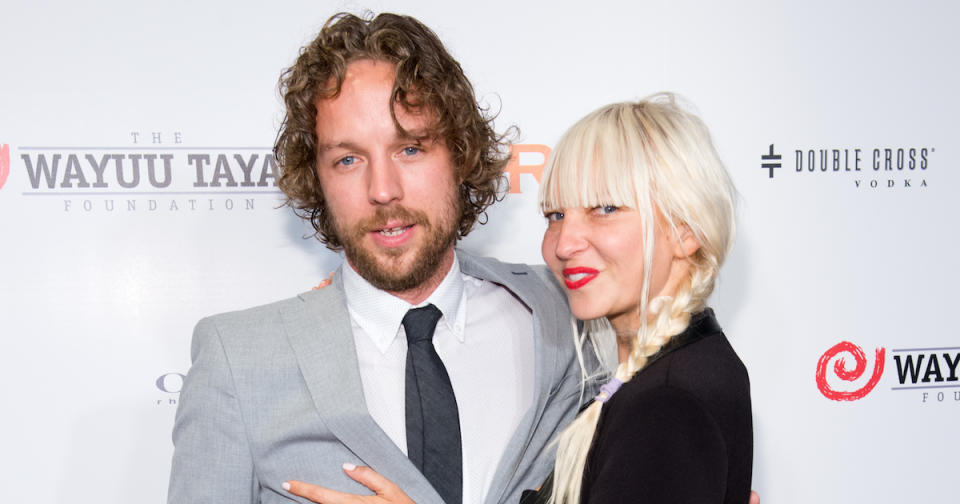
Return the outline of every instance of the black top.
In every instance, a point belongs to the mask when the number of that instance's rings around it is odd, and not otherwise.
[[[746,369],[728,342],[709,308],[692,317],[689,327],[653,356],[647,366],[621,387],[602,409],[596,436],[587,459],[581,497],[581,503],[643,502],[648,503],[716,503],[745,504],[749,497],[752,468],[752,424],[748,374]]]

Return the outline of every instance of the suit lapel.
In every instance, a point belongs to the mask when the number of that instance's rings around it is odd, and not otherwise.
[[[299,295],[301,304],[283,310],[281,314],[288,339],[297,359],[299,367],[318,412],[324,423],[337,438],[365,463],[401,486],[417,502],[441,502],[439,497],[423,476],[370,416],[365,403],[352,329],[342,289],[342,279],[338,271],[329,287]]]
[[[497,270],[458,249],[462,271],[467,274],[502,285],[509,290],[531,309],[533,317],[535,363],[534,382],[534,403],[521,420],[502,457],[487,495],[486,502],[491,503],[499,502],[516,474],[535,430],[541,419],[550,393],[551,376],[556,372],[558,355],[556,346],[550,343],[557,338],[544,336],[559,334],[560,327],[556,327],[558,304],[551,301],[551,297],[537,290],[540,283],[535,280],[536,272],[526,265],[499,263]]]

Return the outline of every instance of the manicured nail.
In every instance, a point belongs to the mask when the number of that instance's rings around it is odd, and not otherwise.
[[[356,469],[356,465],[349,463],[344,463],[343,466],[342,466],[345,471],[353,471]]]
[[[282,487],[285,491],[289,491],[291,487],[289,483],[290,482],[283,482],[282,485]]]

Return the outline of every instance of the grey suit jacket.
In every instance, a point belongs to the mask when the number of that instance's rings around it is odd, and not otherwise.
[[[443,503],[433,488],[368,414],[363,395],[352,332],[338,271],[331,286],[276,303],[202,319],[196,327],[192,344],[192,365],[182,388],[173,434],[175,447],[168,499],[169,504],[226,504],[306,502],[282,490],[281,484],[290,478],[355,493],[370,493],[344,475],[340,466],[345,462],[368,465],[399,485],[418,503]],[[538,487],[550,470],[554,451],[546,446],[575,415],[581,394],[580,372],[572,342],[570,316],[564,294],[545,269],[505,263],[457,251],[462,272],[505,286],[532,311],[535,348],[535,403],[523,418],[503,456],[485,502],[518,502],[522,489]]]

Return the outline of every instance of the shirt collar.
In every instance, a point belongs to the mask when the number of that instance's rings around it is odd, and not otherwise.
[[[377,348],[384,354],[399,333],[403,318],[410,309],[433,303],[442,313],[441,321],[457,338],[460,342],[464,342],[464,329],[466,318],[466,303],[463,276],[455,253],[452,266],[437,288],[420,304],[414,305],[375,287],[357,273],[346,260],[342,270],[343,284],[349,313],[353,321],[370,337]]]

